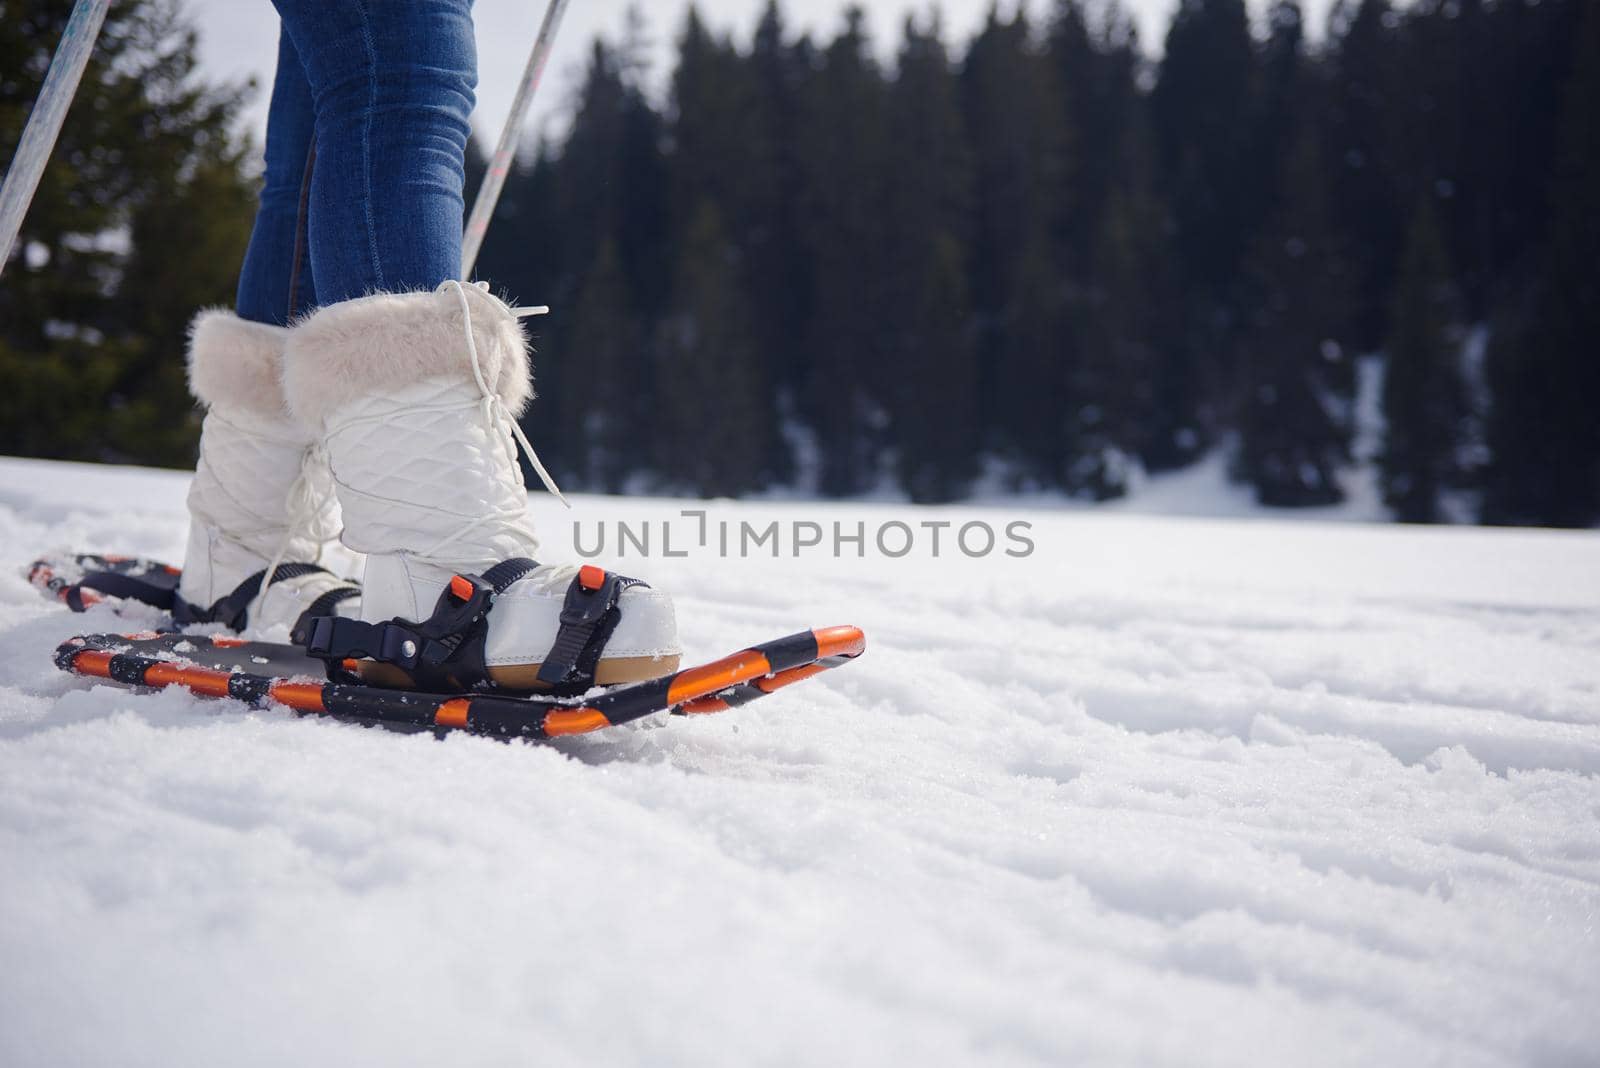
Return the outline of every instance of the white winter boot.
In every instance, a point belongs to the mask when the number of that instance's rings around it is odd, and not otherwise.
[[[680,652],[671,599],[646,585],[596,568],[540,564],[517,454],[516,416],[531,398],[529,354],[516,314],[483,288],[448,281],[436,291],[365,297],[322,308],[292,332],[286,354],[285,383],[290,408],[309,430],[320,433],[343,511],[345,545],[367,555],[360,620],[331,622],[318,630],[309,651],[337,664],[356,659],[367,681],[430,688],[581,691],[587,687],[652,678],[674,672]]]
[[[206,408],[197,468],[188,497],[190,532],[174,615],[178,622],[219,622],[259,637],[283,640],[303,617],[356,613],[358,587],[328,570],[330,548],[337,551],[338,511],[326,466],[312,439],[288,414],[282,386],[282,360],[289,329],[243,320],[229,311],[201,312],[190,329],[189,378],[192,393]],[[274,567],[275,581],[264,583],[269,567]]]

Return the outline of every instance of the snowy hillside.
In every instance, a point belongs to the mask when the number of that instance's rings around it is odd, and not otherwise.
[[[620,521],[653,533],[652,558],[620,565],[675,591],[691,659],[814,624],[858,623],[870,636],[866,657],[825,677],[728,716],[660,721],[543,746],[393,733],[165,693],[147,696],[60,675],[48,653],[71,633],[136,626],[102,607],[80,617],[42,601],[18,573],[36,552],[60,546],[180,558],[186,478],[170,473],[0,460],[0,1064],[81,1064],[1595,1064],[1600,1049],[1600,535],[1159,518],[1123,512],[712,502],[704,548],[684,502],[580,498],[575,514],[534,499],[554,559]],[[866,530],[865,559],[833,557],[832,524]],[[954,541],[965,523],[997,532],[994,551],[972,559]],[[740,522],[781,539],[739,557]],[[825,544],[792,555],[816,523]]]

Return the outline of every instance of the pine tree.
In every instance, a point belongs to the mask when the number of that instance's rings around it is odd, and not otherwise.
[[[718,205],[732,232],[738,232],[749,214],[744,179],[754,159],[749,148],[758,135],[753,86],[741,57],[729,40],[713,38],[702,22],[695,6],[690,4],[678,42],[678,61],[672,78],[671,165],[674,204],[679,205],[683,226],[699,214],[701,197]]]
[[[702,252],[740,264],[741,270],[728,275],[728,283],[738,290],[725,298],[741,317],[738,332],[758,336],[759,281],[742,269],[769,249],[760,229],[770,222],[774,208],[773,191],[753,185],[751,175],[771,176],[763,135],[755,71],[729,40],[712,37],[691,5],[679,41],[679,58],[673,79],[668,168],[671,185],[672,245],[681,251],[691,238],[690,226],[705,226],[708,205],[715,205],[715,222],[731,247],[725,249],[702,243]],[[758,469],[770,471],[788,470],[773,395],[750,398],[751,440],[744,443]],[[751,370],[765,383],[768,356],[751,343],[745,356],[764,365]],[[657,467],[668,472],[676,456],[659,456]],[[681,296],[684,265],[679,261],[675,289]],[[679,318],[683,310],[674,303],[667,315]],[[702,324],[698,335],[711,337]],[[769,276],[762,283],[782,282]],[[695,266],[703,274],[709,265]]]
[[[1166,337],[1179,337],[1163,206],[1153,185],[1154,172],[1147,102],[1136,84],[1143,63],[1133,23],[1115,3],[1104,8],[1096,30],[1082,0],[1057,0],[1046,49],[1062,92],[1075,147],[1068,179],[1062,260],[1069,291],[1067,326],[1078,350],[1068,375],[1066,420],[1072,455],[1062,480],[1075,493],[1102,501],[1125,493],[1148,445],[1156,385],[1154,357]]]
[[[957,97],[957,84],[936,20],[925,30],[908,18],[889,101],[889,197],[884,209],[888,228],[888,296],[881,313],[893,326],[888,343],[892,428],[898,449],[900,482],[915,501],[948,501],[960,496],[974,469],[978,441],[977,370],[965,273],[964,236],[970,213],[971,163]]]
[[[1241,436],[1234,474],[1253,485],[1262,504],[1292,507],[1335,503],[1344,497],[1336,476],[1348,456],[1351,366],[1338,339],[1348,320],[1338,243],[1328,222],[1321,141],[1315,118],[1323,89],[1305,52],[1299,3],[1281,0],[1269,10],[1270,34],[1262,49],[1260,102],[1255,139],[1265,221],[1246,259],[1243,303],[1245,324],[1235,420]]]
[[[1085,0],[1055,0],[1044,48],[1060,115],[1057,151],[1064,159],[1056,177],[1066,186],[1057,219],[1064,247],[1060,257],[1069,277],[1080,287],[1093,279],[1089,267],[1095,245],[1097,226],[1107,202],[1126,178],[1120,149],[1134,124],[1144,125],[1144,103],[1136,82],[1142,62],[1136,28],[1115,0],[1101,8],[1098,28],[1092,27]]]
[[[1475,0],[1430,0],[1408,7],[1401,22],[1400,40],[1404,43],[1406,61],[1400,69],[1400,99],[1410,103],[1402,110],[1401,165],[1403,204],[1425,196],[1432,199],[1441,239],[1462,284],[1465,314],[1470,314],[1477,281],[1479,252],[1473,231],[1471,201],[1476,197],[1466,174],[1469,152],[1474,141],[1466,102],[1470,87],[1463,82],[1471,68],[1470,39],[1476,35],[1467,25],[1480,23],[1481,5]]]
[[[1537,275],[1506,301],[1496,326],[1490,359],[1493,405],[1490,432],[1491,463],[1483,518],[1490,522],[1587,526],[1600,520],[1600,340],[1600,197],[1594,177],[1600,170],[1600,11],[1589,5],[1573,44],[1573,62],[1560,124],[1560,138],[1550,196],[1552,219]]]
[[[1157,469],[1179,465],[1194,458],[1217,427],[1217,401],[1236,374],[1232,364],[1239,323],[1238,292],[1243,255],[1254,230],[1254,200],[1259,188],[1252,158],[1255,63],[1244,0],[1181,0],[1169,30],[1151,105],[1165,193],[1172,213],[1176,266],[1186,305],[1183,329],[1162,348],[1155,436],[1147,458]]]
[[[1254,96],[1250,178],[1254,185],[1256,233],[1248,236],[1255,239],[1281,209],[1288,190],[1282,178],[1296,144],[1299,127],[1316,116],[1310,61],[1305,52],[1305,31],[1300,0],[1273,0],[1267,11],[1268,35],[1259,47],[1258,80]]]
[[[1181,0],[1168,32],[1152,103],[1154,126],[1164,166],[1169,170],[1180,252],[1191,282],[1220,303],[1225,299],[1249,237],[1250,196],[1253,190],[1250,161],[1255,65],[1244,0]]]
[[[244,90],[208,86],[197,77],[194,34],[175,3],[133,0],[112,8],[0,285],[0,451],[32,455],[177,464],[191,463],[198,426],[184,382],[182,351],[187,323],[197,305],[229,303],[254,208],[244,151],[230,136]],[[40,0],[0,8],[0,145],[15,146],[72,8],[70,0]]]
[[[864,490],[876,480],[886,383],[885,336],[888,327],[880,312],[886,275],[884,265],[885,83],[871,52],[860,8],[850,8],[843,31],[824,50],[816,77],[810,79],[800,133],[806,165],[804,203],[815,306],[807,330],[808,363],[803,412],[818,436],[820,457],[819,488],[826,495],[844,495]]]
[[[581,362],[565,385],[571,392],[570,402],[559,408],[561,437],[566,444],[563,454],[583,485],[619,493],[627,476],[638,470],[646,453],[637,445],[641,435],[640,416],[649,399],[640,396],[633,373],[645,351],[643,332],[635,316],[614,239],[604,239],[572,310],[568,345]]]
[[[1455,452],[1463,402],[1458,359],[1460,340],[1458,321],[1460,302],[1431,202],[1424,199],[1413,216],[1391,314],[1392,329],[1386,348],[1387,361],[1383,397],[1386,433],[1381,460],[1381,482],[1384,499],[1402,522],[1432,523],[1442,519],[1442,494],[1450,487],[1456,473]]]
[[[1097,501],[1126,494],[1136,466],[1149,450],[1157,392],[1164,384],[1155,376],[1156,355],[1173,326],[1176,302],[1165,233],[1166,215],[1152,187],[1152,151],[1142,109],[1133,109],[1116,153],[1115,175],[1099,217],[1091,259],[1090,284],[1082,304],[1083,354],[1074,393],[1083,399],[1073,414],[1073,433],[1076,444],[1072,485]]]
[[[1031,28],[1021,12],[1007,22],[994,10],[970,48],[961,75],[964,111],[973,142],[976,211],[972,234],[970,279],[982,374],[983,419],[999,446],[1021,464],[1023,472],[1049,485],[1060,484],[1072,458],[1067,395],[1076,356],[1074,340],[1067,328],[1067,280],[1062,261],[1062,219],[1066,217],[1069,180],[1065,150],[1075,140],[1050,65],[1031,40]]]
[[[572,279],[582,277],[607,236],[614,238],[625,275],[642,306],[654,309],[664,303],[667,280],[666,246],[668,225],[663,123],[626,71],[632,66],[615,50],[598,41],[593,49],[570,132],[562,148],[551,198],[564,240],[555,248],[543,247],[538,254],[559,254]]]
[[[1531,262],[1536,261],[1550,225],[1550,183],[1557,166],[1557,151],[1570,82],[1581,57],[1584,14],[1594,6],[1585,0],[1543,0],[1541,4],[1497,3],[1488,11],[1489,77],[1469,70],[1465,76],[1482,82],[1480,94],[1494,104],[1487,129],[1474,118],[1474,138],[1488,154],[1491,291],[1502,297]]]
[[[708,198],[699,204],[684,236],[674,277],[672,312],[662,324],[661,365],[657,378],[661,408],[658,455],[671,461],[662,468],[671,482],[683,481],[705,496],[734,496],[764,485],[765,436],[771,428],[770,391],[762,377],[747,306],[743,299],[737,250],[726,234],[717,210]]]
[[[1325,114],[1332,219],[1338,231],[1347,236],[1348,273],[1352,280],[1351,336],[1355,345],[1364,352],[1378,348],[1384,336],[1405,229],[1401,171],[1402,110],[1407,99],[1400,87],[1401,58],[1393,29],[1400,23],[1388,0],[1339,0],[1329,21],[1332,41],[1330,102]]]
[[[1313,124],[1301,124],[1272,198],[1280,205],[1276,217],[1250,255],[1250,309],[1238,474],[1253,485],[1261,504],[1292,507],[1331,504],[1344,499],[1337,472],[1349,458],[1351,363],[1338,339],[1348,319],[1337,242],[1327,221],[1320,144]]]
[[[531,205],[530,221],[510,259],[539,266],[522,268],[539,286],[535,300],[552,305],[554,315],[537,323],[542,333],[536,363],[540,394],[525,422],[563,473],[593,472],[613,486],[620,474],[653,467],[651,423],[656,413],[652,329],[669,297],[667,188],[661,121],[629,74],[637,69],[624,53],[596,43],[572,124],[558,161],[546,163],[543,156],[518,184],[517,201]],[[615,420],[629,431],[596,443],[585,441],[591,408],[602,403],[613,406],[603,423]],[[607,311],[597,304],[596,289],[626,294],[627,305]],[[591,347],[619,361],[596,376]],[[620,278],[608,279],[609,266],[598,262],[609,243]],[[606,458],[598,468],[589,463],[596,449]],[[582,320],[573,312],[589,298]],[[581,321],[585,336],[575,337]]]
[[[186,468],[193,461],[198,425],[187,383],[185,361],[177,357],[184,347],[188,325],[197,308],[227,303],[233,298],[234,280],[229,270],[196,270],[196,264],[231,265],[241,262],[250,237],[256,198],[240,177],[245,170],[242,151],[215,140],[202,146],[190,172],[174,185],[168,198],[155,199],[134,211],[129,225],[130,253],[118,295],[122,315],[134,338],[127,358],[120,363],[111,398],[111,415],[106,424],[108,457]]]
[[[813,271],[805,234],[809,224],[801,211],[805,168],[801,153],[801,111],[811,72],[809,43],[790,41],[776,0],[768,0],[747,58],[755,120],[743,180],[748,216],[744,240],[744,276],[755,317],[761,355],[776,392],[781,392],[785,409],[791,411],[808,374],[807,344],[814,306]],[[791,481],[795,472],[788,451],[776,439],[771,461],[777,479]]]

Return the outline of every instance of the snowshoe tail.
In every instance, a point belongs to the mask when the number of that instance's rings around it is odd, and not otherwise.
[[[75,612],[82,612],[108,598],[133,600],[167,612],[173,609],[181,573],[180,569],[159,562],[133,557],[84,553],[44,557],[33,562],[28,569],[28,581],[48,597],[62,602]]]
[[[586,697],[425,694],[352,683],[321,681],[323,665],[292,646],[175,634],[105,635],[74,638],[56,649],[56,664],[70,673],[151,688],[178,686],[201,696],[238,699],[259,707],[278,703],[300,712],[420,728],[452,729],[503,737],[549,738],[597,731],[658,713],[707,714],[737,707],[849,661],[865,651],[865,636],[855,627],[840,626],[796,633],[657,679],[620,686]]]

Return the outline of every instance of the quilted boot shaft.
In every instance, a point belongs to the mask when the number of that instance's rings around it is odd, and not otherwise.
[[[289,414],[282,395],[281,366],[288,329],[243,320],[226,311],[209,311],[197,317],[190,333],[189,376],[192,393],[205,407],[198,466],[187,498],[192,523],[178,596],[202,615],[274,561],[318,564],[337,537],[339,522],[337,503],[326,468],[312,453],[313,440]],[[327,589],[344,583],[331,575],[312,575],[269,589],[267,604],[251,604],[249,618],[254,628],[291,624],[308,604]]]

